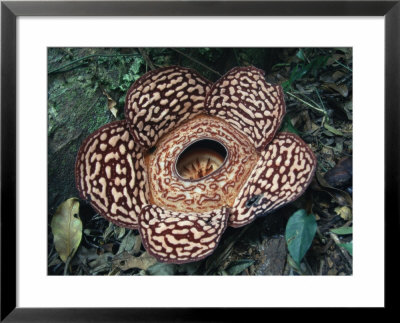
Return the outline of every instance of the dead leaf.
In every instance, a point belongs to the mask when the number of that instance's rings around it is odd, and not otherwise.
[[[125,236],[121,242],[120,246],[118,250],[117,255],[120,254],[125,251],[130,252],[134,248],[136,241],[137,238],[132,233],[132,231],[129,231],[127,235]],[[139,237],[141,236],[139,235],[138,235]],[[135,253],[133,252],[132,252],[133,254]]]
[[[107,106],[109,111],[113,114],[115,118],[117,118],[117,114],[118,110],[116,108],[117,102],[114,100],[112,98],[104,89],[102,90],[103,94],[107,97]]]
[[[334,210],[336,213],[338,215],[343,219],[347,221],[352,219],[352,210],[347,206],[343,206],[339,207],[336,207]]]
[[[331,169],[325,173],[324,178],[327,182],[330,185],[334,187],[343,187],[348,184],[351,180],[352,178],[352,158],[350,157],[344,157]]]
[[[339,130],[333,127],[326,123],[324,123],[324,128],[330,132],[336,135],[343,136],[343,133]]]
[[[120,254],[115,256],[113,260],[113,265],[121,269],[122,270],[127,270],[133,268],[137,268],[145,270],[156,263],[157,263],[157,260],[146,252],[144,252],[141,256],[137,257],[136,257],[131,254],[127,252],[124,252]]]
[[[332,75],[332,79],[335,81],[339,80],[341,78],[346,75],[343,71],[337,70],[339,71],[335,71]]]
[[[105,230],[103,234],[103,239],[105,243],[107,241],[109,236],[114,232],[114,225],[111,221],[108,226]]]
[[[335,164],[334,157],[334,153],[333,148],[325,146],[323,146],[321,150],[321,156],[324,160],[327,163],[333,167],[334,167],[336,163]]]
[[[340,59],[345,58],[345,55],[336,53],[332,55],[331,54],[331,58],[330,56],[326,63],[327,66],[334,65],[334,66],[338,64],[337,63]]]
[[[62,264],[62,262],[58,256],[57,258],[54,258],[51,262],[50,261],[48,266],[50,266],[48,267],[55,266],[61,264]]]
[[[132,253],[135,254],[139,252],[141,247],[142,243],[141,235],[137,235],[135,240],[135,244],[133,250],[132,248]]]
[[[331,187],[319,172],[316,172],[316,177],[318,186],[316,185],[312,187],[316,190],[322,191],[326,192],[337,201],[339,205],[344,206],[348,206],[352,207],[352,197],[346,192],[337,188]]]
[[[89,271],[93,274],[110,270],[112,265],[113,254],[109,252],[100,255],[92,261],[88,262],[88,266],[92,269]]]
[[[115,227],[114,230],[115,235],[116,235],[118,240],[119,240],[125,235],[126,229],[122,227]]]
[[[349,101],[344,104],[343,109],[344,110],[346,114],[348,119],[351,120],[353,120],[352,113],[352,101]]]
[[[348,60],[346,59],[351,59],[353,54],[352,47],[348,47],[344,48],[337,48],[337,50],[343,52],[341,53],[345,54],[345,59]]]
[[[324,83],[323,87],[328,88],[337,92],[343,96],[343,97],[347,97],[349,92],[347,87],[345,84],[337,85],[334,83]]]
[[[74,255],[80,244],[82,236],[82,223],[79,217],[79,203],[77,198],[70,198],[62,203],[57,209],[51,221],[51,227],[54,238],[54,242],[55,248],[63,262],[67,261],[68,257],[72,258]]]

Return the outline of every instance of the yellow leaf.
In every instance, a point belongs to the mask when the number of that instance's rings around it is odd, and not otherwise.
[[[54,238],[54,242],[55,248],[63,262],[66,262],[69,256],[72,258],[81,242],[82,234],[82,223],[79,217],[79,201],[75,198],[70,198],[62,203],[57,209],[51,221],[51,227]]]
[[[336,207],[334,210],[342,219],[347,220],[351,220],[352,218],[352,210],[347,206],[342,206],[340,207]]]

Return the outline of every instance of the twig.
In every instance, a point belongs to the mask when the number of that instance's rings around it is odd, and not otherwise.
[[[352,69],[338,61],[338,60],[335,59],[334,61],[338,64],[346,69],[352,73],[353,72]]]
[[[138,48],[139,51],[142,56],[146,62],[147,65],[150,66],[150,69],[153,70],[155,69],[155,67],[147,54],[143,48]]]
[[[184,56],[189,59],[205,68],[221,77],[223,75],[219,73],[220,72],[214,70],[206,65],[197,60],[186,54],[181,51],[174,48],[170,48],[174,51],[183,56]]]
[[[240,59],[238,56],[237,51],[236,53],[236,49],[233,49],[233,52],[235,57],[236,63],[239,65],[237,66],[241,66]]]
[[[325,112],[325,114],[322,119],[321,123],[321,127],[323,127],[325,123],[327,115],[326,113],[326,109],[324,105],[321,97],[318,90],[315,87],[314,90],[315,90],[320,101],[323,109]]]
[[[318,275],[320,275],[321,276],[323,272],[323,268],[325,263],[324,259],[321,259],[320,263],[320,267]]]
[[[300,102],[313,109],[321,113],[325,116],[326,116],[327,112],[324,110],[309,103],[303,100],[297,96],[290,92],[285,92],[289,95],[295,98],[300,101]]]
[[[68,257],[65,263],[64,271],[63,275],[64,273],[64,276],[68,275],[68,269],[70,262],[72,258],[71,256],[73,253],[75,249],[74,248],[71,252],[71,253]]]
[[[299,94],[304,98],[308,100],[312,103],[316,105],[315,106],[319,107],[318,103],[317,103],[312,99],[304,94],[300,92],[295,92],[295,94]],[[324,109],[326,108],[324,107],[323,107]],[[311,91],[310,93],[312,93]]]
[[[311,275],[314,275],[311,267],[306,258],[305,256],[303,259],[303,260],[309,273],[311,273]]]
[[[326,111],[326,109],[324,105],[321,97],[317,88],[314,88],[314,89],[316,92],[321,104],[324,111]]]
[[[113,55],[101,54],[94,54],[83,57],[75,60],[67,64],[49,71],[48,70],[48,74],[52,74],[58,72],[75,64],[79,62],[90,58],[97,57],[104,57],[108,58],[115,57],[136,56],[140,56],[136,53],[132,54],[117,54]],[[67,71],[62,71],[65,72]]]
[[[348,262],[352,269],[352,260],[349,255],[347,251],[342,247],[340,246],[341,242],[336,234],[329,232],[330,236],[335,243],[338,247],[341,252]]]

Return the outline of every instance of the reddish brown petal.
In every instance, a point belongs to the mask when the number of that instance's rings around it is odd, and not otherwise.
[[[137,143],[146,148],[152,147],[162,135],[181,124],[185,121],[203,112],[205,97],[212,84],[193,70],[176,66],[172,66],[152,71],[144,75],[133,84],[127,93],[125,107],[125,115],[128,121],[134,139]]]
[[[207,96],[206,101],[206,110],[208,114],[216,116],[225,120],[248,136],[254,146],[258,151],[262,151],[272,139],[279,127],[285,112],[285,106],[282,88],[278,85],[272,85],[265,82],[263,71],[253,67],[237,67],[230,71],[214,84]]]
[[[131,228],[138,228],[138,218],[142,205],[148,203],[148,188],[147,175],[145,171],[142,148],[135,143],[132,138],[125,120],[110,123],[97,130],[86,139],[81,146],[76,159],[75,172],[76,185],[81,197],[90,201],[95,210],[108,220],[120,226]]]
[[[139,217],[140,228],[139,229],[144,246],[148,253],[152,255],[162,262],[177,263],[183,263],[197,261],[210,255],[216,248],[227,225],[228,211],[225,207],[224,208],[203,213],[185,213],[169,211],[154,205],[145,205]]]
[[[245,225],[254,220],[257,216],[268,213],[298,198],[306,189],[310,183],[315,171],[316,165],[316,160],[314,154],[307,144],[302,141],[299,137],[291,133],[279,133],[262,153],[258,162],[248,180],[242,188],[237,198],[234,203],[229,220],[229,226],[238,227]]]

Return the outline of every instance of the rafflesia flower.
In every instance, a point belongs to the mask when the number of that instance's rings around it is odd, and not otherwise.
[[[145,249],[161,262],[182,263],[196,261],[208,256],[215,250],[227,226],[240,227],[252,222],[257,216],[264,215],[298,198],[309,185],[316,167],[316,160],[312,151],[299,137],[291,133],[276,133],[286,112],[282,88],[264,81],[264,72],[254,67],[235,67],[214,84],[190,69],[174,66],[152,71],[144,75],[134,83],[127,93],[125,108],[125,120],[111,122],[91,134],[84,142],[78,152],[75,169],[76,183],[81,197],[89,201],[97,212],[116,225],[139,230]]]

